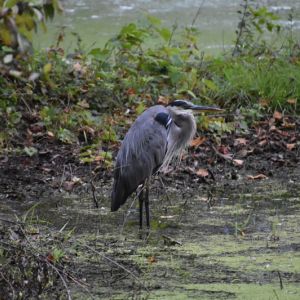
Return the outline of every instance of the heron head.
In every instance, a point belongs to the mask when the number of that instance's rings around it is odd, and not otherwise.
[[[176,100],[167,105],[171,110],[175,112],[182,113],[185,111],[189,113],[205,112],[222,111],[224,111],[221,109],[216,107],[206,106],[196,105],[189,101],[185,100]]]

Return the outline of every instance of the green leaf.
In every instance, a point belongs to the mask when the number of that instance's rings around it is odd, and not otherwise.
[[[22,115],[20,112],[16,111],[10,113],[9,114],[8,118],[10,123],[15,125],[19,123],[21,119]]]
[[[161,20],[158,18],[154,16],[150,15],[148,15],[147,18],[150,24],[154,26],[160,26],[161,24]]]
[[[93,49],[89,52],[89,55],[91,55],[96,59],[100,61],[104,61],[108,59],[110,55],[111,51],[107,49],[95,48]]]
[[[190,90],[185,91],[188,93],[186,94],[189,94],[192,98],[196,99],[197,98],[195,94]]]
[[[213,91],[218,91],[218,86],[212,81],[208,79],[203,78],[202,81],[205,85],[206,87]]]
[[[50,72],[52,68],[52,65],[49,63],[48,63],[44,65],[43,69],[43,73],[46,75],[48,75]]]
[[[139,115],[145,110],[145,106],[143,102],[139,102],[139,103],[136,109],[137,114]]]
[[[14,6],[19,2],[21,1],[17,0],[8,0],[6,1],[5,1],[3,6],[7,8],[12,8]]]
[[[105,129],[103,132],[102,137],[101,135],[101,140],[107,142],[113,142],[117,140],[117,136],[116,133],[113,128],[110,127],[110,128]]]
[[[163,39],[167,42],[169,41],[172,35],[171,31],[167,28],[163,28],[161,29],[157,29],[157,31]]]
[[[54,17],[55,12],[54,7],[52,3],[47,3],[43,5],[44,13],[47,20],[48,18],[52,20]]]
[[[29,157],[31,157],[38,153],[38,150],[36,148],[32,147],[26,147],[25,146],[24,151]]]
[[[58,139],[62,141],[63,142],[67,143],[71,143],[75,141],[76,139],[73,133],[69,130],[65,128],[60,128],[57,135],[58,135]]]

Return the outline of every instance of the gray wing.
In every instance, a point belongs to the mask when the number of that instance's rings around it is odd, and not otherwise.
[[[166,127],[154,118],[160,113],[164,113],[168,114],[168,110],[164,106],[157,105],[148,109],[141,115],[137,119],[127,133],[123,141],[117,156],[114,174],[114,183],[112,193],[111,211],[116,211],[137,188],[141,184],[157,170],[162,163],[167,149],[167,131]]]

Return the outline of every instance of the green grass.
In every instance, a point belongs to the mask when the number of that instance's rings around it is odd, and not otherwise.
[[[267,101],[269,108],[282,110],[285,109],[295,109],[286,101],[292,98],[300,99],[300,71],[299,73],[300,62],[296,63],[290,63],[287,57],[280,57],[275,59],[270,57],[266,57],[261,59],[251,56],[242,58],[233,58],[226,60],[213,59],[209,68],[214,82],[217,86],[217,91],[213,96],[220,99],[230,106],[251,106],[262,99]]]

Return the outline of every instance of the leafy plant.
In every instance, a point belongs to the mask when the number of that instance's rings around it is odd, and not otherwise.
[[[61,12],[62,8],[59,0],[36,1],[32,0],[23,1],[19,0],[6,0],[8,1],[0,0],[0,50],[7,50],[9,46],[15,53],[25,53],[31,49],[32,32],[36,30],[39,24],[43,30],[46,30],[45,20],[53,18],[56,12]]]
[[[281,26],[275,22],[279,18],[271,12],[264,6],[255,8],[252,3],[254,2],[250,0],[243,0],[241,7],[242,9],[238,11],[240,18],[236,32],[235,46],[233,50],[233,55],[250,54],[256,55],[264,53],[268,50],[267,44],[265,40],[261,39],[265,31],[272,32],[280,32]]]

